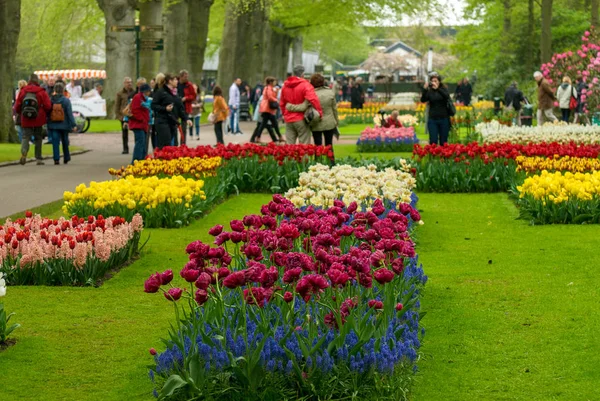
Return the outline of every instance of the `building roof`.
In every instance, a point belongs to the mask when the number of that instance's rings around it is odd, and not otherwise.
[[[385,53],[391,53],[396,50],[398,49],[402,49],[417,56],[418,57],[422,57],[422,53],[409,46],[405,43],[401,41],[397,41],[392,45],[385,49]]]

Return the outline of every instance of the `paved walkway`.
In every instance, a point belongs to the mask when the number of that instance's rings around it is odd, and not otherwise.
[[[91,151],[80,155],[74,155],[68,165],[54,165],[52,160],[46,160],[44,166],[38,166],[34,163],[28,163],[23,166],[19,165],[0,167],[0,217],[9,215],[61,199],[64,191],[72,191],[81,183],[106,180],[111,178],[107,171],[111,167],[118,168],[131,162],[131,155],[122,155],[121,133],[92,134],[72,134],[70,138],[71,144]],[[216,141],[212,126],[201,127],[201,141],[188,140],[188,146],[193,147],[200,145],[214,145]],[[241,127],[245,134],[241,136],[225,135],[225,143],[235,142],[240,143],[248,142],[255,123],[242,123]],[[133,152],[133,136],[130,132],[130,151]],[[266,133],[262,140],[267,139]],[[34,153],[32,148],[30,154]]]
[[[28,163],[24,166],[18,165],[0,167],[0,217],[6,216],[61,199],[65,190],[73,191],[81,182],[87,184],[91,181],[103,181],[111,178],[107,171],[110,168],[118,168],[131,162],[131,155],[122,155],[121,134],[117,133],[87,134],[71,134],[70,139],[71,145],[80,147],[91,151],[80,155],[74,155],[68,165],[54,165],[51,159],[45,161],[45,166],[38,166],[34,163]],[[187,145],[192,148],[201,145],[216,145],[216,140],[212,126],[201,126],[200,140],[188,138]],[[256,126],[255,122],[241,122],[240,126],[244,134],[236,136],[228,134],[224,136],[225,143],[245,143],[249,141],[252,133]],[[342,137],[339,143],[355,143],[357,139],[350,139],[346,140]],[[129,133],[130,152],[133,152],[133,134]],[[270,142],[270,138],[265,130],[261,138],[265,142]],[[29,155],[33,154],[32,148]]]

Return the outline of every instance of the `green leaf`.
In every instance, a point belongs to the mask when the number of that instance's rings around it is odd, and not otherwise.
[[[183,388],[189,384],[182,378],[178,375],[171,375],[167,380],[164,385],[161,391],[160,396],[161,399],[172,396],[175,391]]]

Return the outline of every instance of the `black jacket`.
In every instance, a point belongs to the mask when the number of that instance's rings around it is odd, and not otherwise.
[[[588,86],[585,82],[581,81],[578,81],[576,87],[577,93],[578,94],[577,96],[578,104],[586,103],[581,101],[582,92],[583,90],[588,88]]]
[[[470,105],[472,96],[472,91],[473,93],[472,87],[470,83],[466,83],[461,86],[461,102],[466,106]]]
[[[450,99],[450,95],[446,87],[439,87],[436,91],[432,88],[424,89],[421,98],[421,102],[429,102],[429,118],[434,119],[440,119],[449,118],[448,110],[447,106]]]
[[[362,87],[360,84],[356,84],[352,87],[351,92],[351,107],[354,108],[361,108],[363,107],[364,99],[364,92]]]
[[[187,116],[182,102],[180,98],[172,94],[166,85],[155,92],[151,106],[152,110],[155,114],[155,124],[161,124],[178,125],[180,118],[183,124],[187,121]],[[171,104],[174,106],[171,112],[166,111],[166,107]]]
[[[505,92],[504,101],[505,107],[511,105],[517,111],[521,110],[521,103],[525,101],[523,93],[519,89],[514,86],[510,86]]]

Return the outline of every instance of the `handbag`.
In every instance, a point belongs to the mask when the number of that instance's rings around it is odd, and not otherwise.
[[[208,116],[207,120],[212,124],[214,124],[216,119],[216,116],[212,111]]]
[[[276,101],[270,101],[269,104],[269,108],[272,109],[276,110],[278,107],[278,102]]]
[[[450,98],[448,98],[447,103],[447,110],[449,117],[453,117],[456,113],[456,109],[454,104]]]
[[[571,85],[571,95],[569,105],[569,109],[572,110],[576,109],[578,104],[577,98],[573,95],[573,88]]]
[[[306,123],[310,125],[313,122],[317,122],[320,118],[320,116],[318,112],[311,106],[305,111],[304,115],[304,119]]]

